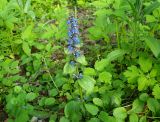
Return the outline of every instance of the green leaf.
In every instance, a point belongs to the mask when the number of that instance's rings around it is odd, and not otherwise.
[[[70,122],[67,118],[63,116],[63,117],[60,118],[60,122]]]
[[[160,99],[160,88],[158,84],[154,86],[152,94],[153,94],[153,95],[156,99]]]
[[[111,73],[107,72],[103,72],[99,74],[99,80],[106,83],[111,84],[111,81],[112,77]]]
[[[94,85],[96,82],[92,77],[88,76],[83,76],[83,78],[79,79],[78,82],[81,87],[85,90],[88,92],[86,93],[89,93],[93,91],[94,87]]]
[[[144,76],[140,76],[138,79],[138,89],[139,91],[146,90],[150,84],[148,79]]]
[[[87,62],[84,55],[82,55],[75,60],[83,65],[87,65]]]
[[[85,107],[88,112],[93,115],[97,115],[97,114],[99,110],[97,106],[90,104],[85,104]]]
[[[27,0],[24,8],[24,13],[28,13],[31,2],[31,0]]]
[[[147,93],[142,93],[139,97],[140,100],[144,102],[146,102],[149,96]]]
[[[95,76],[96,74],[96,73],[95,69],[91,68],[85,68],[83,72],[85,74],[83,75],[88,75]]]
[[[99,122],[101,121],[97,118],[92,118],[88,121],[86,122]]]
[[[149,47],[153,53],[156,58],[158,58],[158,57],[160,53],[160,41],[152,37],[148,37],[144,39],[146,40],[145,41],[147,45],[148,47],[149,45]]]
[[[156,20],[156,18],[154,16],[150,15],[146,15],[146,22],[150,23],[151,22],[155,22]]]
[[[93,103],[98,106],[102,107],[103,105],[103,101],[101,99],[97,98],[93,98]]]
[[[72,118],[74,114],[80,115],[80,103],[76,101],[71,101],[67,103],[64,110],[65,115],[67,118],[70,117]]]
[[[109,64],[109,61],[107,59],[103,59],[99,61],[97,60],[94,66],[96,70],[101,71]]]
[[[139,121],[140,122],[147,122],[146,116],[142,116]]]
[[[150,58],[139,57],[139,63],[140,67],[145,73],[149,71],[150,69],[151,71],[152,65],[152,60],[148,59]]]
[[[31,55],[31,50],[28,44],[29,43],[23,42],[22,47],[23,51],[29,56]]]
[[[64,67],[63,69],[63,73],[66,74],[71,74],[75,72],[76,71],[76,67],[67,62]]]
[[[127,77],[128,81],[128,83],[132,83],[132,84],[136,83],[139,76],[139,70],[136,66],[133,66],[126,68],[129,69],[124,72],[124,76]]]
[[[130,115],[129,118],[129,122],[138,122],[138,118],[137,114],[134,113]]]
[[[32,92],[30,94],[29,92],[26,96],[26,100],[29,101],[33,101],[37,96],[37,94]]]
[[[55,101],[56,101],[55,98],[46,98],[45,101],[45,105],[47,106],[54,105]]]
[[[149,109],[150,110],[155,113],[159,111],[160,110],[160,106],[159,102],[155,99],[153,98],[149,98],[147,101],[147,105]]]
[[[108,113],[107,113],[103,111],[101,111],[98,117],[101,121],[106,122],[108,121],[108,115],[109,117]]]
[[[124,50],[118,49],[116,50],[115,50],[111,52],[107,55],[107,60],[111,62],[112,61],[117,59],[118,58],[123,56],[126,52]]]
[[[135,99],[132,105],[132,108],[129,112],[128,110],[129,115],[131,113],[139,113],[143,111],[144,106],[144,102],[138,99]]]
[[[160,2],[156,1],[152,3],[148,6],[144,8],[144,15],[150,14],[152,11],[160,6]]]
[[[118,119],[125,119],[127,116],[127,112],[125,108],[123,107],[118,107],[117,109],[116,107],[113,111],[113,115]]]
[[[53,90],[49,90],[49,95],[54,97],[54,95],[55,97],[58,93],[57,89],[51,89]]]

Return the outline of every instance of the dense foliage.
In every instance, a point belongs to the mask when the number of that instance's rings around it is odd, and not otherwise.
[[[47,122],[160,122],[160,0],[0,0],[0,122],[38,122],[42,121]]]

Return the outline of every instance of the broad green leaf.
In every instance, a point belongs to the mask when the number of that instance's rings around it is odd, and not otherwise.
[[[70,122],[67,118],[63,116],[63,117],[60,118],[60,122]]]
[[[53,89],[49,90],[49,95],[54,97],[54,95],[55,97],[58,93],[57,89]]]
[[[146,116],[142,116],[139,121],[140,122],[147,122]]]
[[[79,79],[78,82],[81,87],[85,90],[88,92],[86,93],[89,93],[93,91],[94,87],[94,85],[96,82],[92,77],[88,76],[83,76],[83,78]]]
[[[151,22],[155,22],[156,20],[156,18],[154,16],[150,15],[146,15],[146,22],[150,23]]]
[[[97,106],[90,104],[85,104],[85,107],[88,112],[93,115],[97,115],[97,114],[99,110]]]
[[[93,98],[93,103],[98,106],[102,107],[103,105],[103,101],[99,98]]]
[[[32,32],[33,28],[33,24],[32,24],[28,26],[27,27],[22,33],[21,37],[23,40],[27,40],[29,42],[33,41],[32,40],[35,36],[36,35]]]
[[[65,115],[68,119],[68,117],[72,117],[73,114],[79,114],[80,112],[80,103],[76,101],[71,101],[67,103],[64,110]]]
[[[33,101],[37,96],[37,94],[32,92],[30,94],[29,92],[26,96],[26,100],[29,101]]]
[[[96,73],[95,69],[91,68],[85,68],[83,72],[85,74],[83,75],[88,75],[95,76],[96,74]]]
[[[145,41],[147,45],[151,50],[156,58],[158,58],[158,57],[160,53],[160,40],[156,39],[152,37],[149,37],[145,38]]]
[[[31,55],[31,50],[27,42],[23,42],[22,47],[23,51],[29,56]]]
[[[55,101],[56,101],[55,98],[46,98],[45,101],[45,105],[47,106],[54,105]]]
[[[111,73],[107,72],[103,72],[99,74],[99,80],[106,83],[111,84],[111,81],[112,77]]]
[[[106,122],[108,121],[108,115],[109,117],[108,113],[107,113],[103,111],[101,111],[98,117],[101,121]]]
[[[152,65],[152,60],[148,59],[150,58],[139,57],[139,63],[140,67],[145,73],[149,71],[150,69],[151,71]]]
[[[82,55],[75,60],[83,65],[87,65],[87,62],[84,55]]]
[[[116,49],[118,50],[115,50],[111,52],[107,55],[107,60],[111,62],[112,61],[117,59],[118,58],[123,56],[126,52],[120,49]]]
[[[92,118],[88,121],[86,122],[99,122],[101,121],[97,118]]]
[[[63,69],[63,73],[66,74],[71,74],[75,72],[76,71],[76,67],[75,66],[70,64],[70,63],[67,62],[64,67]]]
[[[138,99],[135,99],[132,105],[132,108],[129,112],[128,110],[129,115],[131,113],[139,113],[143,111],[144,106],[144,102]]]
[[[125,108],[123,107],[118,107],[117,109],[116,107],[113,111],[113,115],[118,119],[125,119],[127,116],[127,112]]]
[[[99,61],[97,60],[94,66],[96,70],[101,71],[109,64],[109,61],[107,59],[103,59]]]
[[[130,115],[129,118],[129,122],[138,122],[138,118],[137,114],[134,113]]]
[[[146,90],[150,84],[148,79],[144,76],[140,76],[138,79],[138,89],[139,91]]]
[[[140,100],[144,102],[146,102],[149,96],[147,93],[142,93],[139,97]]]
[[[132,84],[136,83],[139,76],[139,72],[140,72],[138,68],[135,66],[130,66],[132,67],[128,67],[126,71],[124,72],[124,76],[127,77],[128,81],[128,83],[132,83]]]
[[[152,94],[153,94],[156,99],[160,99],[160,86],[158,84],[154,86]]]
[[[155,99],[153,98],[149,98],[147,101],[147,105],[149,109],[150,110],[155,113],[159,111],[160,111],[160,106],[159,102]]]

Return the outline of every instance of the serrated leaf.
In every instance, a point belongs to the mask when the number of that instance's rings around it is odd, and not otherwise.
[[[160,86],[158,84],[154,86],[152,94],[153,94],[156,99],[160,99]]]
[[[140,76],[138,79],[138,89],[139,91],[146,90],[150,84],[148,79],[144,76]]]
[[[139,57],[139,63],[140,67],[145,73],[149,71],[150,69],[151,71],[152,65],[152,60],[148,59],[150,58]]]
[[[149,98],[147,101],[147,105],[149,109],[150,110],[155,113],[159,111],[160,110],[160,106],[159,102],[155,99],[153,98]]]
[[[103,101],[99,98],[93,98],[93,103],[98,106],[102,107],[103,105]]]
[[[99,61],[97,60],[94,66],[96,70],[101,71],[109,64],[109,61],[107,59],[103,59]]]
[[[83,78],[79,79],[78,82],[81,87],[85,90],[88,92],[86,93],[89,93],[93,91],[94,87],[94,85],[96,82],[92,77],[88,76],[83,76]]]
[[[97,114],[99,110],[97,106],[90,104],[85,104],[85,107],[88,112],[93,115],[97,115]]]
[[[111,73],[107,72],[103,72],[99,74],[99,80],[106,83],[111,84],[111,81],[112,77]]]
[[[113,115],[118,119],[122,119],[122,120],[126,118],[127,116],[127,112],[125,108],[123,107],[117,107],[119,108],[115,108],[113,111]]]
[[[87,62],[84,55],[82,55],[75,60],[83,65],[87,65]]]
[[[28,44],[29,43],[23,42],[22,47],[23,51],[29,56],[31,55],[31,50]]]
[[[128,83],[132,83],[132,84],[136,83],[139,76],[139,69],[135,66],[130,66],[132,67],[128,67],[126,71],[124,72],[124,76],[127,77],[128,81]]]

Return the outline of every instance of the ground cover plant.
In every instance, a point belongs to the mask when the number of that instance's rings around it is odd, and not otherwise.
[[[160,122],[160,0],[0,0],[0,122]]]

